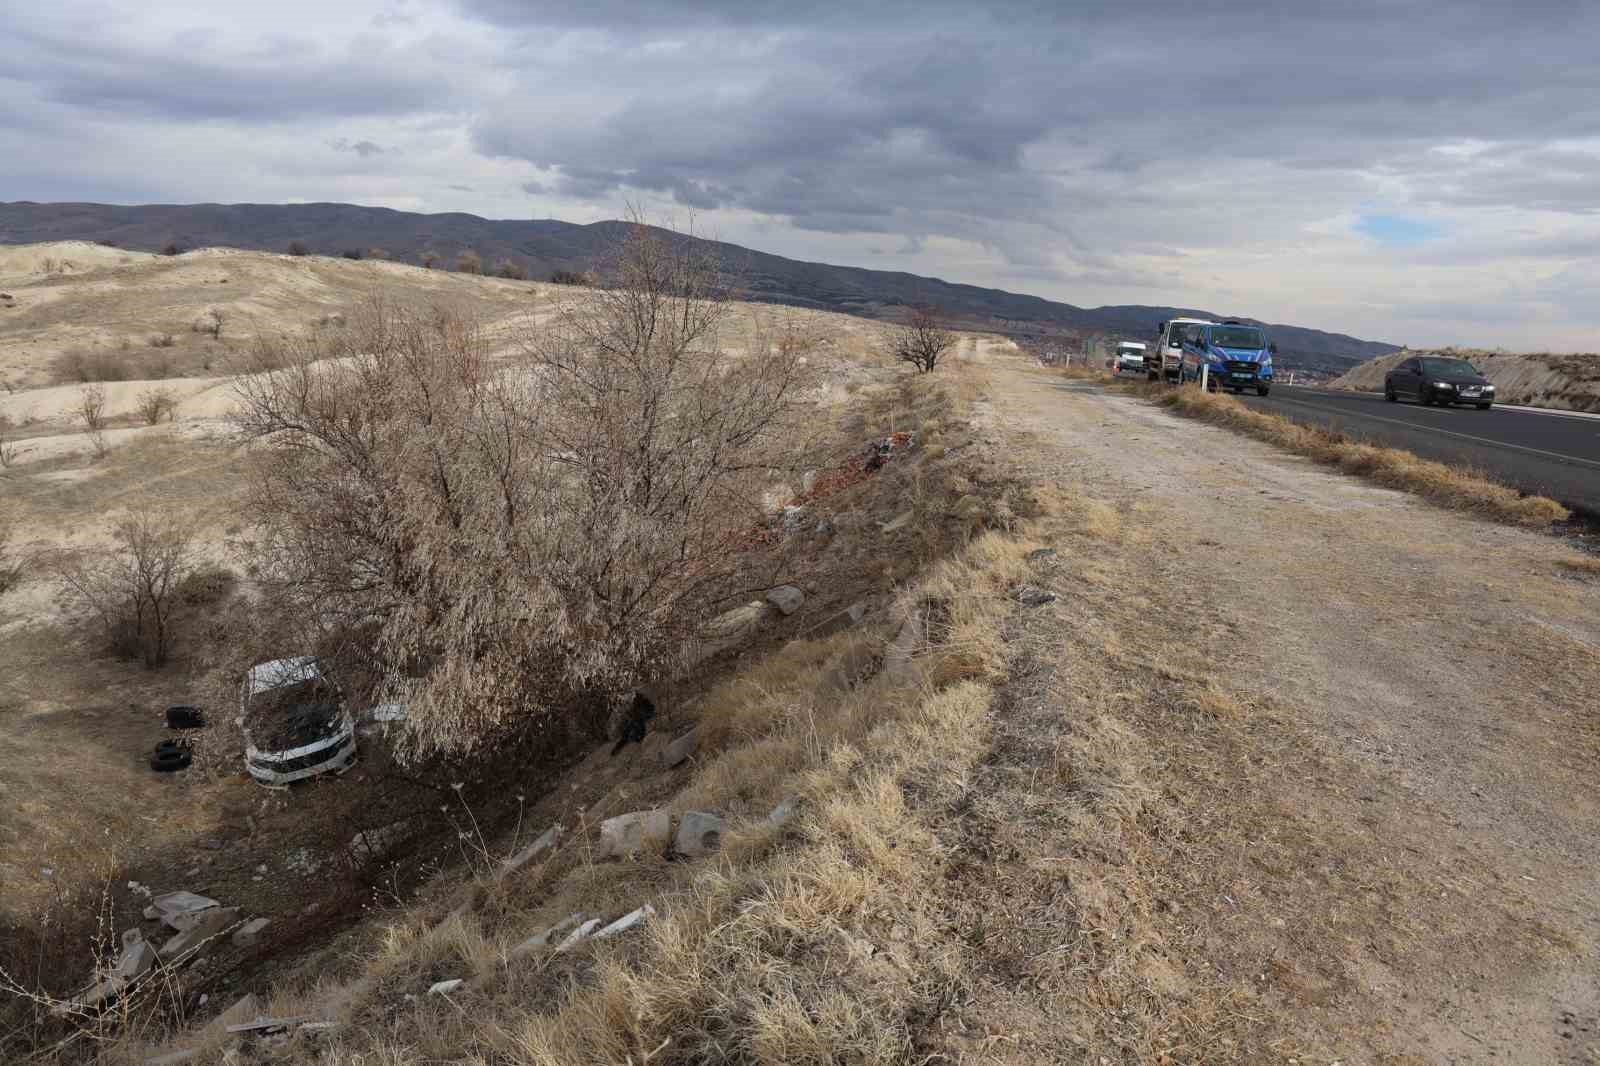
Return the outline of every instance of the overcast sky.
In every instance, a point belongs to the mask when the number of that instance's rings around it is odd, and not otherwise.
[[[148,202],[337,200],[409,210],[588,221],[617,216],[631,200],[659,220],[783,255],[934,275],[1075,302],[1181,304],[1402,342],[1593,350],[1600,283],[1600,4],[1578,0],[1346,0],[1321,6],[1272,0],[1114,0],[813,5],[800,0],[635,3],[619,0],[285,0],[249,5],[181,0],[56,3],[0,6],[0,199]]]

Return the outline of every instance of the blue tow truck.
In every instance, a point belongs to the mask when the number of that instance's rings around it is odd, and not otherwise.
[[[1207,386],[1212,389],[1230,389],[1235,392],[1253,388],[1261,396],[1267,396],[1273,380],[1272,356],[1277,353],[1276,343],[1269,343],[1262,326],[1231,320],[1190,327],[1184,334],[1180,382],[1201,381],[1204,366]]]

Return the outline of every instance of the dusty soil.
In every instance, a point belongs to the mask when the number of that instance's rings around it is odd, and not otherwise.
[[[1367,1063],[1592,1063],[1600,1060],[1600,894],[1592,863],[1600,847],[1593,769],[1600,744],[1600,583],[1562,570],[1559,541],[1461,516],[1327,471],[1230,432],[1178,419],[1128,396],[999,358],[985,418],[996,455],[1044,481],[1088,496],[1057,531],[1058,556],[1042,564],[1041,581],[1062,598],[1029,614],[1016,636],[1018,667],[994,724],[993,750],[967,809],[952,812],[940,832],[974,867],[953,920],[976,928],[987,978],[967,1015],[987,1061],[1279,1061]]]

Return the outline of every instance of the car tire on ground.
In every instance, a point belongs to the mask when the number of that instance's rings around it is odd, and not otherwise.
[[[1267,396],[1270,390],[1270,386],[1257,386],[1256,391],[1258,396],[1263,397]]]
[[[174,772],[188,767],[192,761],[192,752],[186,747],[175,745],[171,747],[157,746],[150,759],[150,767],[157,772]]]
[[[1479,403],[1476,405],[1478,410],[1486,411],[1491,409],[1492,403]]]
[[[1397,402],[1397,396],[1392,386],[1392,385],[1385,384],[1384,397],[1386,401],[1392,403]]]
[[[198,707],[190,705],[172,705],[166,709],[166,724],[169,729],[193,729],[202,728],[206,725],[203,711]]]

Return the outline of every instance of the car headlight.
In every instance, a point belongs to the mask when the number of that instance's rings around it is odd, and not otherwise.
[[[1453,389],[1456,387],[1452,383],[1446,382],[1433,382],[1433,387],[1440,389]]]
[[[1482,391],[1487,393],[1491,393],[1495,391],[1495,387],[1491,384],[1487,384],[1482,387]]]

